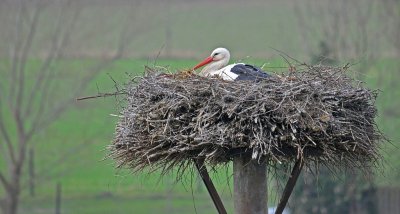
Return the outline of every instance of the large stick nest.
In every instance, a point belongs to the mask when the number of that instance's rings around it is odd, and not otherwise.
[[[247,153],[254,159],[268,159],[269,164],[288,163],[302,157],[306,164],[316,162],[338,167],[344,166],[364,168],[374,165],[379,159],[379,141],[381,135],[374,121],[377,111],[375,106],[376,92],[366,88],[359,82],[346,75],[346,68],[314,66],[304,66],[303,70],[290,73],[282,76],[276,75],[258,82],[244,81],[229,82],[216,78],[204,78],[186,71],[174,75],[150,70],[144,77],[133,79],[125,88],[127,102],[117,126],[114,141],[110,148],[112,157],[116,160],[119,167],[125,166],[136,171],[148,167],[167,168],[184,163],[197,158],[206,160],[209,164],[216,165],[228,162],[236,155]]]

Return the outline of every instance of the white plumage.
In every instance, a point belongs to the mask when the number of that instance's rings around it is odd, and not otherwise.
[[[194,71],[199,68],[205,66],[199,74],[206,77],[213,77],[217,76],[223,79],[228,81],[247,80],[257,80],[269,77],[269,75],[260,69],[254,66],[242,63],[238,63],[227,65],[229,61],[230,57],[229,51],[225,48],[216,48],[211,54],[211,55],[202,61],[193,68]]]

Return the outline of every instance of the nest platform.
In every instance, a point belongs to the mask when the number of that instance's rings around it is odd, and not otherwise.
[[[377,91],[368,89],[360,82],[348,77],[346,68],[315,66],[304,66],[300,70],[270,77],[257,82],[243,81],[230,82],[215,78],[205,78],[189,72],[180,72],[176,74],[167,74],[160,71],[148,69],[144,77],[135,78],[125,86],[124,92],[125,106],[122,110],[115,132],[113,143],[109,146],[110,156],[116,160],[118,167],[127,167],[137,172],[148,167],[167,169],[189,162],[194,159],[202,159],[211,165],[225,164],[238,155],[246,154],[257,160],[268,160],[269,165],[280,163],[291,163],[294,159],[302,158],[306,165],[316,162],[337,167],[341,166],[360,168],[371,167],[379,161],[379,141],[382,137],[374,121],[377,113],[375,102]]]

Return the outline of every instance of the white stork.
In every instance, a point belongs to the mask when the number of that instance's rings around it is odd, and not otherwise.
[[[217,76],[223,79],[228,81],[247,80],[259,80],[271,76],[260,69],[254,66],[242,63],[238,63],[227,65],[230,59],[230,52],[225,48],[218,48],[211,52],[210,56],[206,58],[194,67],[193,70],[195,70],[201,67],[205,66],[199,74],[202,76],[208,77]]]

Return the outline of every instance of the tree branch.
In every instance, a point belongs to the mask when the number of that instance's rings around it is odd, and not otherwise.
[[[81,11],[81,8],[76,9],[74,14],[71,16],[73,17],[71,23],[65,27],[65,19],[64,15],[66,10],[65,7],[61,7],[61,10],[57,19],[57,27],[53,36],[52,40],[52,44],[49,53],[40,68],[39,68],[37,77],[34,86],[31,91],[30,95],[28,96],[28,100],[24,114],[25,117],[29,116],[33,110],[32,106],[33,102],[38,94],[44,94],[40,93],[41,89],[46,89],[51,75],[50,74],[49,69],[51,64],[62,55],[62,51],[68,43],[69,37],[74,28]],[[64,34],[60,37],[62,30],[64,30]],[[70,0],[67,2],[67,6],[72,1]]]
[[[0,172],[0,180],[3,185],[6,186],[8,185],[8,183],[3,174]]]
[[[26,133],[28,137],[32,136],[34,132],[42,130],[53,122],[60,117],[67,108],[74,103],[75,98],[79,96],[82,92],[88,85],[98,74],[100,72],[110,65],[122,56],[124,50],[128,39],[126,35],[131,35],[125,28],[121,33],[119,38],[119,42],[117,46],[117,49],[114,55],[111,59],[104,61],[98,64],[90,69],[87,76],[83,78],[78,87],[74,87],[77,88],[70,98],[67,98],[63,101],[49,113],[47,118],[43,120],[40,120],[44,111],[43,108],[39,108],[39,112],[36,115],[33,123],[30,130]],[[44,105],[46,102],[42,99],[41,105]],[[48,89],[44,92],[50,92],[53,90]],[[47,97],[48,97],[48,94],[43,94]]]
[[[312,31],[311,30],[309,25],[305,23],[307,23],[307,22],[304,17],[301,7],[299,6],[303,4],[295,0],[295,2],[293,2],[294,6],[293,11],[294,9],[294,14],[296,15],[298,23],[300,35],[302,38],[304,42],[302,43],[304,51],[308,54],[312,54],[311,47],[308,37],[308,32]]]
[[[16,159],[15,160],[15,155],[14,148],[12,144],[9,136],[6,129],[5,128],[3,121],[2,120],[1,122],[2,118],[0,118],[0,131],[1,135],[3,138],[9,154],[11,161],[15,163]]]
[[[6,191],[9,192],[10,190],[10,185],[9,183],[1,171],[0,172],[0,182],[3,186]]]
[[[112,59],[103,62],[95,66],[90,70],[88,75],[84,78],[83,78],[78,87],[75,87],[76,89],[72,96],[61,101],[58,106],[53,109],[47,114],[49,116],[41,120],[44,110],[40,110],[36,115],[33,121],[34,121],[27,135],[28,137],[32,136],[34,132],[40,131],[49,126],[53,122],[59,118],[65,111],[69,107],[73,104],[76,97],[78,97],[91,81],[95,78],[97,74],[116,60],[121,56],[121,48],[114,56]],[[45,100],[42,100],[41,105],[43,105],[46,103]],[[45,90],[49,92],[52,90]],[[43,109],[42,107],[38,109]]]
[[[9,89],[9,102],[11,107],[13,107],[13,105],[14,101],[12,100],[14,97],[16,84],[15,84],[17,77],[17,72],[19,61],[19,56],[18,56],[21,46],[22,41],[21,43],[22,37],[21,39],[22,23],[22,17],[23,5],[22,1],[18,1],[19,3],[19,7],[18,12],[16,16],[15,31],[15,37],[14,35],[15,40],[13,46],[12,53],[10,53],[11,63],[11,84],[9,84],[10,88]]]
[[[15,163],[16,159],[15,158],[15,153],[14,148],[11,141],[9,134],[7,131],[4,121],[3,114],[3,110],[1,104],[1,99],[0,102],[0,131],[1,135],[3,138],[5,143],[12,162]]]
[[[32,45],[32,42],[35,36],[38,22],[40,13],[41,7],[39,3],[37,3],[33,17],[32,21],[30,24],[30,29],[27,38],[23,47],[22,52],[21,58],[19,64],[19,74],[17,92],[15,111],[16,117],[20,117],[20,114],[22,110],[22,104],[24,95],[25,85],[25,74],[26,70],[25,69],[27,61],[27,57],[29,52]]]

